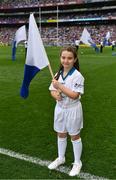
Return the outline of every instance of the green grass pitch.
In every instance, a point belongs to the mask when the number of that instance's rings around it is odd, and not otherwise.
[[[21,85],[23,79],[23,75],[25,59],[24,47],[18,47],[17,50],[16,61],[12,62],[11,57],[11,47],[0,47],[0,147],[12,150],[16,152],[22,153],[39,158],[43,160],[54,160],[57,156],[57,149],[56,134],[53,130],[53,114],[55,103],[50,94],[48,88],[51,81],[51,76],[47,67],[41,71],[38,73],[31,83],[30,88],[30,95],[26,100],[22,99],[19,94]],[[116,56],[112,56],[111,48],[105,48],[103,54],[96,54],[92,48],[84,48],[80,47],[79,52],[80,68],[81,72],[85,78],[85,93],[81,100],[83,105],[84,117],[84,127],[81,134],[83,145],[83,151],[82,158],[83,166],[82,171],[88,173],[99,176],[112,179],[116,178],[116,136]],[[6,156],[0,154],[0,179],[69,179],[68,175],[54,171],[52,172],[45,167],[40,166]],[[59,66],[59,48],[53,47],[48,47],[46,50],[54,73],[56,73]],[[66,155],[66,166],[70,166],[73,161],[72,145],[69,137]]]

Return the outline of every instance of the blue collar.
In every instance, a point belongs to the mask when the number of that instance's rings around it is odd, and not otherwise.
[[[72,67],[69,71],[65,77],[63,77],[63,70],[61,73],[62,79],[64,80],[70,75],[71,77],[72,73],[77,69],[74,67]]]

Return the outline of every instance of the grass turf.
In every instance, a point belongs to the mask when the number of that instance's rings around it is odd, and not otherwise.
[[[57,155],[57,148],[56,135],[53,130],[53,113],[55,102],[51,97],[48,89],[51,79],[51,77],[48,68],[43,69],[34,79],[31,83],[30,90],[30,94],[28,99],[24,100],[19,96],[20,87],[23,79],[24,63],[24,50],[22,47],[18,47],[17,52],[17,59],[13,63],[11,60],[11,47],[0,47],[0,103],[0,147],[13,150],[20,153],[24,153],[31,156],[35,156],[45,160],[53,160]],[[116,85],[115,81],[116,73],[116,57],[112,55],[111,48],[105,48],[103,54],[96,54],[93,49],[87,48],[80,48],[79,51],[80,67],[81,71],[85,78],[85,93],[82,100],[84,115],[84,128],[82,131],[81,135],[83,143],[83,152],[82,156],[83,166],[82,170],[95,175],[115,179],[116,177],[115,153],[116,145],[115,139],[116,133],[116,90]],[[34,179],[38,178],[55,179],[61,179],[68,178],[67,175],[53,171],[51,173],[45,168],[25,162],[4,156],[0,155],[1,159],[0,178],[26,178],[30,178]],[[47,53],[51,63],[54,73],[57,71],[59,64],[59,48],[53,47],[47,47]],[[72,144],[68,138],[68,145],[66,157],[67,161],[67,166],[70,166],[73,161]]]

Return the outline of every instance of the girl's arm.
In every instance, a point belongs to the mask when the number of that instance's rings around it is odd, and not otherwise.
[[[61,93],[60,95],[59,91],[53,90],[51,92],[51,96],[56,100],[61,101],[62,100]]]
[[[62,84],[57,81],[58,80],[53,79],[52,83],[53,83],[54,88],[58,89],[59,90],[64,93],[64,94],[70,98],[75,99],[77,99],[79,97],[80,93],[72,91],[72,90],[66,87]]]

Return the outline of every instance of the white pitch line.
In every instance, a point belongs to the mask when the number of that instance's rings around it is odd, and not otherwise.
[[[52,162],[48,161],[42,160],[36,157],[29,156],[25,154],[21,154],[7,149],[1,148],[0,149],[0,154],[6,155],[14,158],[30,162],[41,166],[46,166],[46,167]],[[88,180],[92,179],[93,180],[93,179],[96,180],[96,179],[103,180],[109,180],[103,177],[96,176],[88,173],[81,172],[78,176],[79,177],[82,179],[87,179],[85,180],[89,179]],[[70,168],[62,166],[61,166],[55,170],[63,173],[68,174],[70,170]]]

